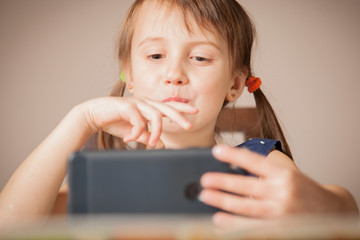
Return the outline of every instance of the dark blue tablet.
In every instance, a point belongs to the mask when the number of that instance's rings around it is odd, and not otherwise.
[[[223,172],[237,174],[247,174],[244,170],[231,168],[228,164],[218,161],[212,156],[210,148],[203,149],[193,148],[194,149],[171,150],[90,151],[78,152],[71,156],[68,163],[69,187],[68,212],[74,214],[83,214],[134,213],[185,214],[212,213],[219,210],[203,203],[198,200],[198,195],[201,190],[199,182],[202,175],[206,172]]]

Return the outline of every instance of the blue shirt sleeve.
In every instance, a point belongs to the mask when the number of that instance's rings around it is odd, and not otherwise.
[[[271,152],[271,150],[275,148],[277,150],[282,151],[282,149],[280,141],[269,139],[257,138],[253,138],[237,146],[239,148],[245,147],[246,148],[256,153],[266,156]]]

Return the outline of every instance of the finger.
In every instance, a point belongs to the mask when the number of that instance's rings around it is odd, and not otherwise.
[[[150,122],[151,124],[151,136],[149,141],[149,145],[152,147],[156,147],[157,144],[160,139],[160,137],[162,129],[162,119],[161,117],[158,119],[154,119]]]
[[[265,195],[267,188],[265,181],[260,181],[259,178],[252,177],[235,174],[224,173],[214,172],[208,172],[203,175],[200,180],[202,187],[207,188],[215,189],[228,192],[233,193],[244,196],[250,196],[253,198],[261,198],[265,197]]]
[[[153,149],[154,147],[149,145],[150,140],[149,140],[151,136],[151,132],[144,130],[138,138],[131,141],[135,141],[143,144],[147,146],[147,149]],[[156,148],[162,148],[163,144],[162,141],[159,141],[155,147]],[[119,135],[114,134],[115,136],[122,137],[121,135],[117,136]],[[126,136],[125,134],[125,136],[124,139]]]
[[[155,147],[148,145],[146,147],[147,150],[154,149],[164,149],[165,147],[165,146],[161,139],[160,138]]]
[[[194,114],[198,112],[198,109],[192,105],[188,103],[186,103],[174,101],[163,102],[154,100],[146,97],[142,97],[141,99],[146,102],[147,102],[152,105],[157,107],[160,106],[170,106],[178,111],[183,113]]]
[[[155,149],[165,149],[165,145],[161,139],[157,142],[157,143],[155,147]]]
[[[158,102],[150,100],[146,100],[147,102],[158,109],[166,117],[167,117],[174,122],[185,129],[189,129],[192,127],[190,122],[181,114],[181,112],[194,114],[198,112],[198,110],[192,106],[188,104],[177,102],[166,103]]]
[[[148,143],[147,143],[151,148],[155,147],[160,138],[162,127],[162,121],[163,113],[162,113],[156,108],[149,104],[144,103],[142,100],[135,100],[135,102],[141,114],[146,120],[146,121],[150,123],[151,129],[151,135]]]
[[[271,209],[270,202],[254,199],[249,198],[236,195],[214,190],[208,189],[204,189],[200,194],[199,199],[206,204],[226,211],[232,213],[252,217],[263,217],[268,215]]]
[[[140,137],[146,126],[146,122],[140,113],[138,108],[134,107],[129,107],[125,109],[125,111],[121,108],[120,114],[122,119],[129,122],[132,126],[131,131],[131,133],[125,136],[124,135],[123,141],[126,142],[134,141]]]
[[[195,107],[189,104],[179,102],[171,101],[172,102],[167,102],[164,104],[168,105],[177,110],[180,112],[191,114],[195,114],[198,113],[198,109]]]
[[[237,148],[231,147],[224,145],[216,145],[212,150],[214,157],[221,161],[238,166],[258,176],[264,177],[276,176],[279,170],[280,170],[278,166],[270,162],[265,160],[266,158],[259,154],[255,153],[243,148]]]
[[[141,143],[145,145],[148,145],[149,144],[149,140],[151,135],[151,133],[147,131],[143,131],[142,134],[134,141]]]
[[[149,141],[150,136],[150,132],[144,130],[139,134],[141,135],[136,134],[136,137],[133,133],[134,126],[128,134],[124,134],[123,139],[123,140],[125,143],[132,142],[139,142],[147,145]]]
[[[163,116],[161,112],[157,109],[151,106],[144,106],[141,104],[139,104],[139,108],[140,110],[143,114],[150,124],[151,129],[150,130],[151,134],[148,145],[152,148],[154,148],[157,144],[160,139],[160,137],[162,129],[162,118]]]

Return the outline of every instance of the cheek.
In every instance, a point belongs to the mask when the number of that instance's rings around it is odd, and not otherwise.
[[[229,87],[227,83],[228,80],[225,75],[221,75],[217,72],[212,74],[207,74],[207,76],[202,78],[204,80],[193,84],[197,84],[198,93],[206,98],[209,103],[222,106],[223,103],[228,89]]]
[[[197,86],[198,99],[197,106],[199,109],[199,114],[198,116],[200,121],[204,124],[211,124],[216,121],[218,115],[223,105],[225,99],[226,91],[226,87],[224,83],[224,79],[215,78],[213,77],[212,79],[202,83],[201,85]]]
[[[148,90],[153,89],[156,85],[154,82],[155,77],[156,79],[156,74],[150,69],[144,67],[144,64],[134,64],[133,62],[132,77],[132,82],[134,91],[134,95],[143,96],[147,96],[151,91]]]

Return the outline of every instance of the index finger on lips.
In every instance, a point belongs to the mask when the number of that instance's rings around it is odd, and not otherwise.
[[[214,157],[221,161],[231,164],[235,165],[248,171],[258,176],[263,177],[269,177],[275,175],[278,170],[279,170],[277,166],[267,161],[265,157],[259,154],[250,151],[250,150],[243,148],[236,148],[224,145],[216,145],[212,150]]]
[[[199,110],[195,107],[189,104],[186,104],[186,103],[171,101],[173,102],[166,102],[165,104],[170,106],[179,111],[180,112],[191,114],[196,114],[198,111]]]
[[[182,112],[186,113],[193,114],[197,113],[198,110],[192,106],[187,104],[181,103],[175,103],[167,104],[150,100],[147,100],[148,103],[154,107],[156,107],[163,115],[179,125],[185,129],[190,129],[191,127],[191,123],[180,113]]]

